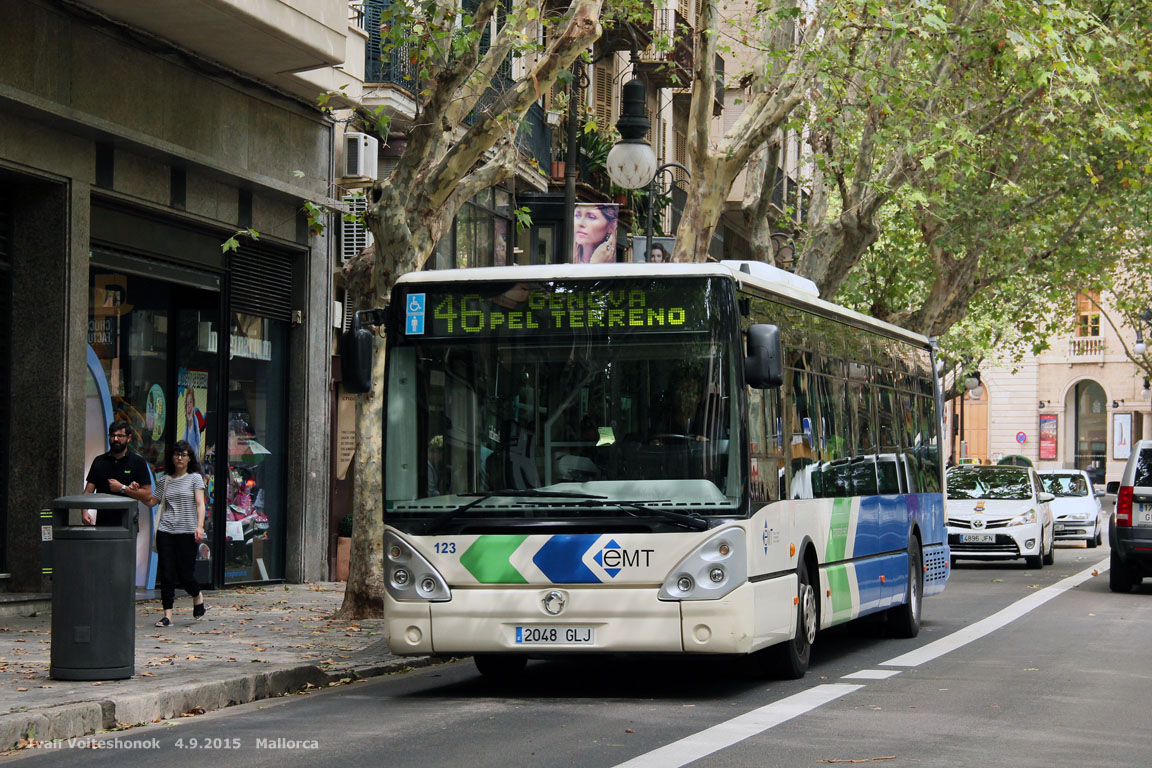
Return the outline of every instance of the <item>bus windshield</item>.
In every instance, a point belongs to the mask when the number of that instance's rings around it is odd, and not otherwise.
[[[423,308],[420,329],[409,322],[389,350],[386,455],[386,514],[393,525],[406,518],[422,524],[468,506],[454,524],[474,526],[490,519],[604,517],[659,520],[661,511],[690,511],[693,516],[734,515],[740,501],[742,455],[735,395],[741,387],[731,293],[724,282],[704,278],[643,280],[551,281],[529,284],[417,284],[394,300]]]

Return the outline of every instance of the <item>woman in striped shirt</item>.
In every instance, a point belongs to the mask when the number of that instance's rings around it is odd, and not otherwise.
[[[193,599],[193,618],[200,619],[205,613],[206,607],[194,571],[198,545],[205,537],[205,484],[197,456],[187,441],[177,441],[169,455],[167,474],[161,485],[161,498],[153,498],[153,504],[163,503],[156,530],[156,546],[164,615],[154,626],[166,627],[171,625],[176,586],[181,586]]]

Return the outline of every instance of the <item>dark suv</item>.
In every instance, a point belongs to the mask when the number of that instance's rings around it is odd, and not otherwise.
[[[1108,492],[1116,494],[1115,514],[1111,520],[1109,528],[1111,551],[1109,584],[1112,591],[1126,593],[1144,577],[1152,574],[1152,440],[1140,440],[1134,446],[1120,483],[1108,483]]]

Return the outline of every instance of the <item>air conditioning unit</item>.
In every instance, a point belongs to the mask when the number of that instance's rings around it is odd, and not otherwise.
[[[363,133],[349,132],[344,134],[345,149],[343,177],[374,180],[378,179],[378,151],[379,141],[374,137]]]
[[[340,246],[341,264],[345,263],[350,259],[373,243],[371,233],[363,220],[363,215],[367,208],[367,199],[362,195],[344,196],[343,201],[347,211],[353,215],[346,220],[343,216],[341,222],[341,242]]]

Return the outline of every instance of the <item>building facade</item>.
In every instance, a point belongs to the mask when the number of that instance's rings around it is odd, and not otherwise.
[[[340,88],[357,98],[363,75],[363,30],[347,1],[211,0],[159,6],[148,2],[2,0],[0,85],[0,423],[0,590],[43,592],[50,563],[42,559],[39,511],[55,497],[80,492],[92,457],[106,449],[106,426],[116,418],[130,422],[134,447],[159,474],[176,439],[193,444],[209,482],[208,536],[197,564],[200,580],[208,585],[325,578],[327,529],[333,238],[312,231],[302,203],[329,200],[336,159],[334,125],[316,105],[321,92]],[[153,520],[142,508],[136,583],[149,587],[155,573],[146,542]]]
[[[1152,437],[1152,404],[1147,377],[1125,352],[1135,347],[1136,329],[1108,321],[1119,316],[1109,310],[1107,299],[1083,294],[1076,296],[1076,313],[1070,334],[1052,339],[1049,349],[1014,366],[980,365],[982,391],[977,399],[968,394],[950,402],[948,409],[953,461],[965,457],[995,464],[1011,456],[1022,456],[1038,468],[1075,468],[1087,470],[1097,485],[1119,479],[1134,441]]]

